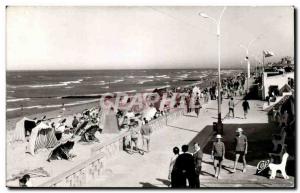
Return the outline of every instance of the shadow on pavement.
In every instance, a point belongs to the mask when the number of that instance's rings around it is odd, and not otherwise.
[[[171,182],[168,180],[164,179],[156,178],[156,180],[162,182],[164,185],[169,186],[170,186]]]
[[[234,138],[236,134],[236,130],[240,127],[243,128],[244,132],[248,139],[248,153],[246,157],[247,163],[248,164],[256,167],[259,161],[264,160],[270,159],[268,153],[272,152],[273,147],[272,138],[272,134],[280,132],[277,126],[272,123],[262,123],[258,124],[252,123],[250,124],[224,124],[223,128],[224,132],[223,137],[223,143],[224,141],[226,151],[225,158],[234,161],[235,159],[235,155]],[[193,152],[193,149],[192,149],[194,142],[198,142],[202,148],[203,152],[210,155],[212,149],[212,145],[214,141],[214,133],[211,125],[208,125],[196,136],[189,142],[190,152]],[[295,160],[291,160],[287,162],[287,166],[286,170],[288,175],[295,176]],[[291,157],[295,155],[293,142],[289,142],[289,139],[286,142],[288,146],[287,150]],[[241,163],[241,157],[239,161]]]
[[[180,129],[193,132],[198,133],[200,133],[198,131],[194,130],[188,129],[181,127],[174,126],[167,124],[168,127],[177,128],[175,129]]]
[[[146,182],[140,182],[140,184],[141,184],[143,188],[156,188],[159,186],[156,186],[150,183]]]

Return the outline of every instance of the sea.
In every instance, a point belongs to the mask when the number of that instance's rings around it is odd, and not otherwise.
[[[33,114],[38,112],[59,109],[63,106],[68,107],[87,103],[96,102],[102,94],[124,92],[128,93],[143,92],[152,92],[155,88],[178,87],[182,87],[195,84],[199,85],[210,82],[218,75],[216,69],[142,69],[136,70],[79,70],[57,71],[7,71],[6,76],[6,114],[7,118],[11,118],[26,114]],[[222,70],[221,75],[239,73],[242,70],[227,69],[229,70]]]

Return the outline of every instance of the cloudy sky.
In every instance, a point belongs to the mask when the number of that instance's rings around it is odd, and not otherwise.
[[[188,68],[217,67],[217,49],[216,26],[211,20],[200,17],[197,13],[202,12],[217,19],[223,7],[7,7],[7,70],[58,69],[113,69],[144,68]],[[276,60],[284,56],[293,56],[294,44],[294,10],[290,7],[227,7],[221,22],[222,41],[221,45],[222,67],[240,67],[246,52],[238,45],[242,44],[246,45],[252,40],[258,38],[249,49],[250,55],[254,55],[261,59],[263,50],[271,50],[276,56],[267,60]]]

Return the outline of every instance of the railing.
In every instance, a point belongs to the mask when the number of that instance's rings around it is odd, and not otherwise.
[[[54,177],[45,183],[44,183],[39,187],[80,187],[84,185],[89,181],[95,179],[100,176],[103,169],[105,165],[106,160],[116,155],[123,150],[124,138],[131,134],[128,131],[123,133],[111,140],[105,143],[95,147],[91,148],[91,158],[83,162],[69,170],[59,175]],[[176,109],[176,110],[149,122],[150,127],[155,131],[159,130],[166,126],[168,121],[172,121],[183,115],[184,109]]]
[[[51,179],[47,182],[41,185],[40,187],[79,187],[83,185],[87,182],[96,178],[100,176],[104,166],[103,160],[104,156],[103,154],[99,154],[85,161],[71,169]]]

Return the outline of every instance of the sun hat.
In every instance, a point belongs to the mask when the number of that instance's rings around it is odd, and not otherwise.
[[[244,130],[241,128],[239,128],[235,131],[238,132],[242,132]]]
[[[218,135],[217,133],[216,138],[219,139],[223,138],[219,133]]]

